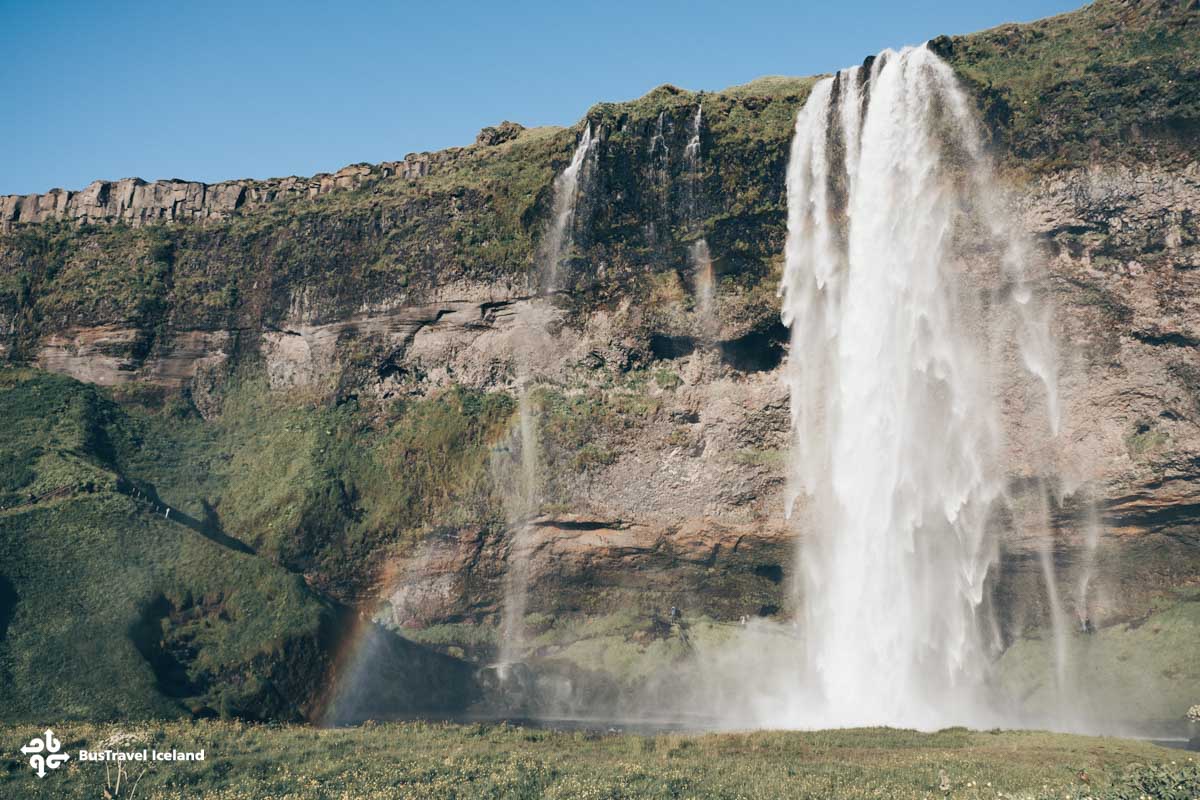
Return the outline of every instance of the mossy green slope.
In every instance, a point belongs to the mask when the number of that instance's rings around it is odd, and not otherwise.
[[[372,601],[379,569],[441,526],[503,527],[503,513],[488,467],[493,449],[507,434],[515,408],[510,396],[452,389],[434,397],[369,408],[273,394],[255,376],[233,382],[223,401],[222,415],[204,422],[184,399],[137,383],[106,390],[36,370],[0,369],[0,567],[0,717],[11,719],[44,713],[73,718],[145,717],[188,713],[290,718],[315,713],[339,638],[353,628],[338,602]]]
[[[505,393],[482,393],[456,387],[431,397],[360,406],[355,400],[333,405],[320,398],[274,392],[248,368],[227,387],[220,416],[209,421],[151,391],[142,401],[127,401],[131,424],[138,432],[136,445],[126,456],[129,472],[152,487],[164,502],[211,523],[292,571],[308,575],[320,591],[350,603],[371,586],[388,554],[404,552],[440,525],[502,526],[503,509],[488,472],[490,449],[506,434],[516,408],[513,399]],[[134,388],[122,387],[116,396],[138,398]]]
[[[1067,718],[1116,726],[1123,722],[1152,720],[1180,726],[1185,712],[1200,696],[1200,664],[1195,657],[1196,642],[1200,642],[1200,594],[1184,591],[1179,599],[1162,599],[1145,618],[1100,629],[1093,633],[1067,632],[1063,656],[1068,685],[1061,689],[1055,686],[1057,657],[1053,632],[1048,629],[1018,641],[1005,652],[998,665],[1001,679],[1021,700],[1023,709],[1030,714],[1046,713],[1063,696],[1074,701],[1064,714]]]
[[[0,632],[0,714],[6,719],[162,717],[188,713],[216,713],[293,718],[300,717],[312,686],[325,668],[319,641],[332,609],[307,590],[302,579],[261,558],[215,542],[157,512],[155,506],[135,496],[135,484],[121,473],[122,457],[135,445],[135,432],[123,412],[93,388],[58,376],[7,372],[0,376],[0,438],[4,452],[23,454],[20,468],[5,470],[0,516],[0,570],[8,605]]]

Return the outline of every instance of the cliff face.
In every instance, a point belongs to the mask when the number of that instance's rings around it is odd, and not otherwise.
[[[350,165],[333,174],[320,174],[307,179],[294,177],[261,181],[232,181],[210,184],[173,179],[148,183],[138,178],[128,178],[116,181],[95,181],[80,191],[53,189],[44,194],[0,196],[0,230],[9,231],[22,225],[62,220],[80,223],[124,223],[134,226],[167,222],[182,222],[229,219],[235,212],[258,208],[278,200],[316,197],[337,189],[354,189],[373,179],[384,179],[392,177],[415,178],[428,174],[432,158],[445,158],[449,153],[430,156],[413,155],[402,161],[383,163],[375,166],[364,164]]]
[[[543,659],[598,668],[593,645],[610,637],[642,656],[677,634],[665,608],[721,623],[788,610],[796,534],[781,518],[789,403],[779,367],[789,353],[775,293],[785,232],[784,173],[793,120],[813,80],[772,78],[710,95],[663,87],[634,102],[596,105],[586,117],[595,135],[555,292],[545,296],[539,251],[553,203],[553,177],[566,166],[582,129],[488,129],[469,147],[304,179],[205,184],[129,180],[0,201],[0,353],[5,359],[102,385],[165,443],[129,469],[167,502],[219,526],[326,595],[357,605],[417,640],[477,661],[491,657],[506,573],[518,557],[528,561],[529,623]],[[932,42],[973,92],[992,136],[1010,208],[1033,238],[1062,356],[1063,429],[1054,443],[1017,438],[1010,442],[1013,496],[1042,478],[1039,455],[1053,449],[1059,479],[1050,530],[1004,538],[997,594],[1007,642],[1050,622],[1039,551],[1049,548],[1066,612],[1104,627],[1138,619],[1171,593],[1200,584],[1200,305],[1200,158],[1193,135],[1200,120],[1200,20],[1194,3],[1110,3],[1042,22]],[[517,444],[515,396],[519,377],[532,385],[543,496],[527,552],[518,553],[505,510]],[[702,237],[712,257],[713,302],[694,247]],[[1016,392],[1004,398],[1008,414],[1026,414],[1028,399]],[[699,167],[686,158],[700,106]],[[1102,588],[1093,596],[1073,591],[1086,570]]]

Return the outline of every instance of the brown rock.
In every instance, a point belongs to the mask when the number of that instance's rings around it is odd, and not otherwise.
[[[513,139],[520,135],[525,129],[521,124],[505,120],[497,126],[489,126],[482,129],[476,137],[475,144],[479,146],[494,146]]]

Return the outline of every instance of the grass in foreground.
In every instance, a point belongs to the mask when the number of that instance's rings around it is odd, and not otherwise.
[[[395,723],[340,730],[207,721],[166,723],[123,728],[128,737],[142,742],[125,747],[207,751],[204,764],[161,764],[141,778],[136,798],[356,798],[875,798],[1166,798],[1188,800],[1200,796],[1200,766],[1188,754],[1134,741],[1032,732],[974,732],[956,728],[931,734],[891,729],[650,736],[556,732],[507,726]],[[35,726],[1,726],[0,798],[90,798],[102,796],[106,780],[104,765],[77,762],[79,748],[94,748],[119,730],[112,725],[68,724],[54,729],[73,756],[67,767],[38,780],[20,755],[18,747],[40,732]],[[116,796],[123,797],[141,772],[140,764]]]

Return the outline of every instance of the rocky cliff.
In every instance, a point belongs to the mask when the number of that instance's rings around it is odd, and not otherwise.
[[[528,617],[538,656],[560,668],[628,676],[692,646],[702,628],[788,613],[796,536],[781,514],[789,415],[779,366],[789,354],[776,296],[785,230],[784,173],[793,120],[813,80],[771,77],[721,92],[695,94],[666,85],[630,103],[597,105],[574,129],[486,128],[473,146],[312,177],[205,184],[131,179],[0,201],[0,357],[99,385],[160,443],[124,468],[174,507],[212,523],[284,570],[303,575],[309,591],[358,607],[415,640],[481,664],[493,656],[506,574],[518,556],[528,561]],[[931,42],[977,99],[1004,182],[996,188],[1029,235],[1061,348],[1063,427],[1055,443],[1013,439],[1011,489],[1018,508],[1050,447],[1057,466],[1050,527],[1004,538],[996,593],[1006,645],[1052,622],[1040,552],[1049,550],[1065,613],[1114,631],[1200,585],[1200,308],[1192,299],[1200,288],[1200,17],[1195,2],[1100,2],[1060,18]],[[515,395],[529,386],[539,433],[541,499],[528,552],[517,554],[505,500],[517,444]],[[585,170],[558,283],[546,294],[540,264],[554,188],[586,123],[598,139]],[[702,237],[712,257],[713,301],[705,303],[693,248]],[[699,167],[685,158],[700,106]],[[1024,414],[1027,397],[1006,396],[1006,412]],[[1084,572],[1099,590],[1076,592]],[[5,491],[27,492],[18,475]]]
[[[263,181],[232,181],[210,184],[173,179],[148,183],[138,178],[128,178],[115,181],[95,181],[80,191],[53,189],[44,194],[0,196],[0,229],[8,231],[25,224],[63,220],[81,223],[124,223],[134,226],[158,223],[229,219],[237,211],[261,207],[277,200],[304,197],[316,197],[337,189],[357,188],[374,179],[424,177],[435,161],[453,158],[453,150],[434,154],[412,154],[402,161],[373,165],[361,164],[349,165],[332,174],[320,174],[307,178],[293,177]]]

